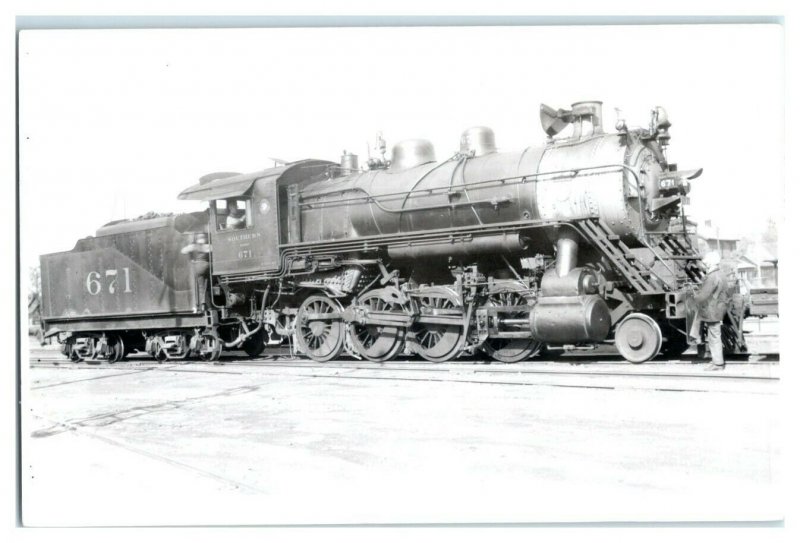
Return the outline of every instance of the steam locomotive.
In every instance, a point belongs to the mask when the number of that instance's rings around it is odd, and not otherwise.
[[[380,137],[376,155],[359,168],[358,157],[345,151],[340,162],[302,160],[247,174],[225,172],[206,175],[177,198],[209,202],[207,211],[108,223],[93,236],[79,241],[72,251],[42,256],[42,319],[47,336],[57,336],[72,360],[119,360],[136,349],[163,360],[195,356],[216,361],[224,350],[241,350],[258,357],[268,344],[284,344],[315,361],[326,362],[344,353],[370,361],[388,361],[405,352],[437,363],[482,351],[495,360],[508,363],[529,359],[544,349],[588,349],[610,342],[633,364],[685,350],[694,313],[688,300],[705,271],[687,231],[684,209],[691,183],[703,170],[680,170],[666,158],[671,124],[663,107],[652,109],[649,127],[631,128],[621,119],[612,133],[603,132],[602,102],[578,102],[567,109],[539,108],[547,143],[517,152],[498,152],[492,130],[476,126],[462,133],[459,153],[437,163],[432,145],[423,139],[396,143],[388,160]],[[730,315],[724,326],[727,350],[742,350],[741,315]]]

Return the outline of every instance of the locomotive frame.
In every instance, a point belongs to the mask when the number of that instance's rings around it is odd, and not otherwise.
[[[43,256],[43,322],[48,336],[58,335],[72,360],[119,360],[136,348],[162,360],[195,356],[216,361],[224,349],[241,349],[257,357],[268,343],[287,342],[293,350],[322,363],[343,354],[383,363],[405,352],[438,363],[481,350],[494,360],[509,363],[532,358],[544,348],[574,350],[612,342],[626,359],[637,364],[663,353],[676,355],[687,348],[694,315],[690,294],[706,273],[687,233],[684,206],[690,182],[703,170],[680,171],[665,159],[670,125],[662,108],[653,109],[649,128],[630,129],[622,123],[614,134],[603,133],[600,102],[581,102],[564,111],[541,106],[542,125],[549,137],[546,146],[512,154],[498,154],[490,130],[478,126],[463,133],[460,153],[438,164],[429,143],[418,140],[396,144],[391,161],[372,158],[363,172],[347,152],[340,163],[307,159],[248,174],[210,173],[178,197],[210,203],[207,212],[107,225],[70,252]],[[738,307],[726,318],[724,340],[728,351],[745,351],[741,325],[745,309]],[[124,289],[102,284],[112,269],[117,280],[125,273]],[[62,285],[77,283],[89,289],[79,298]],[[139,265],[159,253],[162,267]],[[570,124],[572,137],[553,137]],[[143,305],[140,315],[130,315],[138,298]],[[142,303],[140,286],[150,280]],[[104,273],[87,268],[102,263]],[[155,248],[133,250],[153,242]]]

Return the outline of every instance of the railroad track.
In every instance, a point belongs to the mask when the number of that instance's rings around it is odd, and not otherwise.
[[[532,361],[513,364],[488,364],[481,360],[462,360],[439,364],[423,361],[376,363],[353,360],[344,360],[319,363],[302,359],[271,359],[227,358],[217,362],[171,360],[160,364],[148,358],[131,359],[113,364],[74,363],[60,356],[31,358],[30,367],[113,370],[152,369],[158,370],[189,371],[193,368],[209,367],[207,371],[222,373],[225,368],[261,367],[328,371],[332,369],[385,374],[388,379],[389,373],[408,374],[417,372],[425,374],[466,374],[490,376],[547,376],[651,378],[700,380],[704,379],[758,381],[778,381],[779,377],[769,374],[743,374],[738,372],[750,366],[777,366],[777,362],[761,362],[754,364],[746,362],[729,362],[730,366],[735,367],[737,372],[701,372],[703,364],[678,363],[672,362],[650,363],[640,366],[633,366],[626,362],[600,362],[589,359],[578,361]],[[672,368],[679,371],[664,371]],[[320,373],[321,378],[329,375]]]

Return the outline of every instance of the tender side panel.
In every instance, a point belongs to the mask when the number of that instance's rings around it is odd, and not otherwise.
[[[144,231],[82,240],[73,251],[41,256],[43,292],[42,316],[47,321],[126,317],[171,313],[192,313],[195,306],[195,294],[188,256],[180,254],[180,250],[187,240],[171,226]]]

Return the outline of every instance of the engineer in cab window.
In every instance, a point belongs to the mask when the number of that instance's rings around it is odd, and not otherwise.
[[[227,199],[227,215],[225,221],[225,230],[242,229],[246,227],[246,209],[244,209],[245,201],[240,201],[234,198]],[[243,208],[239,208],[239,202],[243,203]]]

